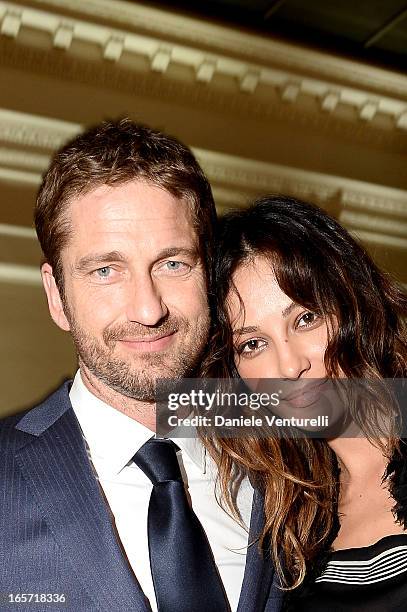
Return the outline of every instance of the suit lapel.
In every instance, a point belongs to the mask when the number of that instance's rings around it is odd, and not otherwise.
[[[269,553],[265,550],[261,553],[259,549],[257,540],[263,529],[264,525],[263,497],[257,489],[254,490],[249,536],[249,545],[247,553],[245,570],[237,612],[260,612],[265,610],[275,572],[273,566]],[[279,610],[279,605],[276,605],[275,610]]]
[[[45,402],[25,415],[15,427],[21,431],[22,442],[16,456],[16,460],[32,492],[55,539],[65,554],[67,564],[87,592],[101,608],[122,611],[133,610],[139,612],[147,612],[150,607],[121,550],[113,529],[108,510],[102,496],[88,459],[80,428],[69,401],[68,386],[64,385]]]

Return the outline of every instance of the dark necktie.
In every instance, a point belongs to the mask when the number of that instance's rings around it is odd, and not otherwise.
[[[188,502],[176,453],[177,446],[171,441],[152,438],[146,442],[132,459],[148,477],[153,484],[148,513],[148,535],[151,570],[159,612],[229,612],[229,607],[204,530]]]

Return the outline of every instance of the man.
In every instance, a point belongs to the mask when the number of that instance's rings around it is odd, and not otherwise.
[[[155,426],[154,388],[158,377],[179,378],[193,374],[209,334],[208,294],[215,216],[210,186],[189,149],[171,137],[126,120],[103,123],[77,137],[56,154],[40,188],[35,215],[36,230],[45,256],[42,277],[51,317],[58,326],[72,335],[80,366],[73,383],[65,384],[39,406],[3,421],[0,429],[1,544],[3,561],[0,568],[1,609],[39,610],[104,611],[226,612],[230,609],[241,612],[278,611],[279,591],[272,585],[274,569],[253,543],[262,528],[261,502],[256,491],[250,514],[252,489],[247,485],[242,494],[242,516],[250,526],[250,535],[218,506],[215,499],[213,469],[198,441],[177,440],[177,447],[169,441],[151,440]]]

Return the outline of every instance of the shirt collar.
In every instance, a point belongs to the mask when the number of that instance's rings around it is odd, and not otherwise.
[[[194,463],[201,471],[204,475],[207,470],[207,455],[206,450],[202,443],[198,437],[178,438],[175,437],[171,439],[176,443],[183,453],[184,451]]]
[[[99,458],[109,466],[109,472],[117,474],[130,462],[135,454],[147,440],[154,436],[154,432],[132,418],[109,405],[97,397],[86,387],[78,370],[76,374],[69,394],[71,403],[92,456],[95,461]],[[201,442],[196,438],[174,438],[174,442],[178,445],[182,452],[185,452],[204,474],[206,470],[206,452]]]

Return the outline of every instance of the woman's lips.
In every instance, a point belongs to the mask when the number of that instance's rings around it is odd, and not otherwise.
[[[119,340],[122,345],[131,350],[136,351],[143,353],[151,352],[155,352],[163,350],[168,347],[171,343],[176,331],[171,332],[171,333],[154,337],[148,337],[137,339],[130,338],[126,338]]]
[[[300,409],[312,406],[317,403],[323,391],[322,387],[326,381],[325,379],[303,385],[300,389],[295,389],[289,394],[280,399],[285,402],[289,403],[292,407]]]

